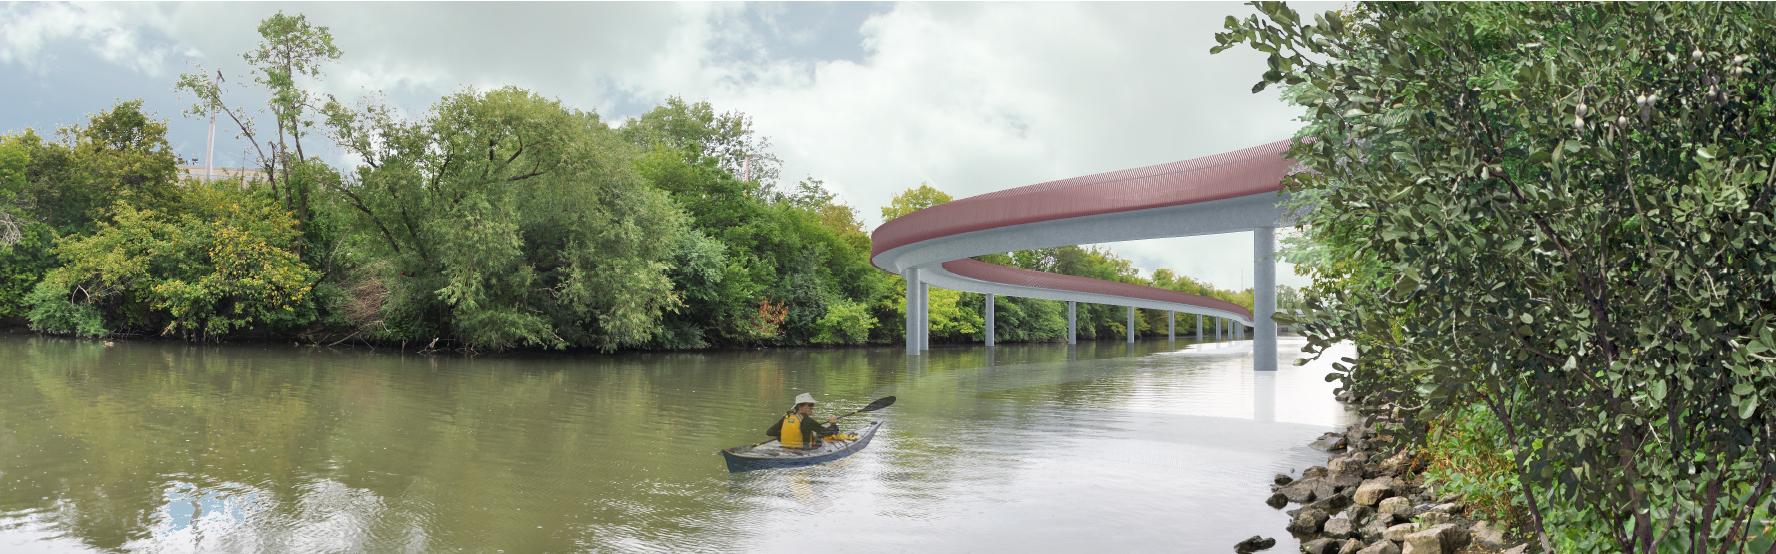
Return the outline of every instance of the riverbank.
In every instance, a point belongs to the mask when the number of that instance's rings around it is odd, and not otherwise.
[[[1401,430],[1393,407],[1341,395],[1340,400],[1354,405],[1360,416],[1341,433],[1326,433],[1310,446],[1331,453],[1325,465],[1309,467],[1297,476],[1276,474],[1267,503],[1280,511],[1294,504],[1286,531],[1299,542],[1299,551],[1309,554],[1523,554],[1534,545],[1529,536],[1500,522],[1471,516],[1468,499],[1427,484],[1424,471],[1431,460],[1421,450],[1393,447],[1393,434]],[[1236,544],[1236,552],[1246,554],[1270,548],[1275,543],[1260,536]]]

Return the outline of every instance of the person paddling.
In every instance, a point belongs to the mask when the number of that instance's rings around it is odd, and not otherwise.
[[[813,418],[812,413],[815,403],[813,396],[807,392],[796,396],[794,408],[788,412],[775,424],[768,429],[766,434],[777,438],[782,447],[799,448],[813,446],[818,438],[838,434],[837,417],[829,417],[824,426],[817,424]]]

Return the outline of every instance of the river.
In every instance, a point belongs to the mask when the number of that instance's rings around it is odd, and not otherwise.
[[[941,346],[920,357],[906,358],[899,347],[614,354],[424,355],[387,349],[76,340],[0,333],[0,552],[776,552],[1223,552],[1252,534],[1279,538],[1278,552],[1292,549],[1285,515],[1264,505],[1269,477],[1324,463],[1326,456],[1303,445],[1350,418],[1323,379],[1328,362],[1292,367],[1302,342],[1283,336],[1277,373],[1251,372],[1250,341],[1201,344],[1153,340],[1066,345]],[[896,394],[894,407],[853,417],[886,422],[872,444],[858,455],[820,466],[729,474],[717,449],[764,440],[762,433],[801,391],[816,394],[820,418]]]

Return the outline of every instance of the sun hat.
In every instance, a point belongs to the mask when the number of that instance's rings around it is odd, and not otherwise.
[[[795,402],[797,405],[805,403],[816,403],[814,397],[809,393],[802,393],[796,397]]]

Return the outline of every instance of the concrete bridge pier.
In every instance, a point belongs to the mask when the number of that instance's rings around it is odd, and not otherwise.
[[[1277,325],[1271,318],[1276,309],[1276,293],[1274,252],[1275,244],[1275,227],[1259,227],[1254,230],[1254,274],[1255,300],[1252,319],[1254,326],[1254,370],[1259,371],[1277,371]]]
[[[919,269],[915,268],[904,269],[902,275],[907,284],[905,308],[906,316],[906,330],[905,334],[906,344],[906,355],[911,356],[919,356],[921,349],[920,336],[918,331],[920,319],[918,300],[919,296],[918,292],[924,287],[919,280]]]
[[[994,346],[995,342],[995,295],[988,292],[985,296],[984,312],[985,324],[984,345],[988,347]]]
[[[1197,343],[1203,342],[1203,316],[1197,313],[1196,318],[1195,339]]]
[[[1168,310],[1167,317],[1168,342],[1175,341],[1175,311]]]
[[[1127,343],[1132,344],[1135,342],[1136,335],[1135,316],[1135,309],[1132,305],[1127,308],[1127,318],[1126,327]]]
[[[1072,345],[1077,345],[1077,301],[1069,301],[1067,314],[1068,322],[1067,344]]]

